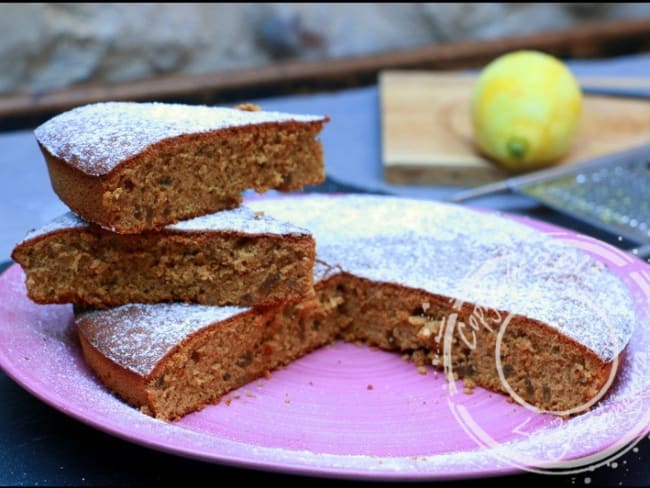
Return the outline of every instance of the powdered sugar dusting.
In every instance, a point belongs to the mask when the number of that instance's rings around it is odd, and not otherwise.
[[[245,206],[241,206],[234,209],[222,211],[182,221],[164,228],[165,230],[187,232],[233,232],[251,235],[273,234],[278,235],[310,235],[310,232],[291,223],[281,221],[268,216],[257,213]],[[21,243],[37,238],[44,235],[64,230],[85,228],[90,225],[72,212],[67,212],[38,229],[30,231]]]
[[[234,209],[222,211],[207,215],[179,222],[175,224],[167,226],[166,229],[170,230],[185,231],[201,231],[205,230],[216,231],[229,231],[247,234],[277,234],[284,235],[289,234],[306,235],[310,235],[310,231],[285,221],[281,221],[269,216],[254,212],[253,210],[245,206],[241,206]]]
[[[248,308],[229,306],[219,307],[175,303],[171,304],[130,304],[107,310],[100,310],[82,313],[76,319],[79,328],[91,344],[116,363],[141,375],[148,375],[160,360],[177,345],[193,333],[212,324],[218,323],[249,310]]]
[[[84,228],[90,225],[72,212],[68,212],[52,220],[39,228],[31,230],[19,244],[23,243],[44,235],[68,229]]]
[[[70,110],[51,119],[35,129],[35,137],[51,154],[73,165],[86,174],[97,176],[107,174],[122,162],[136,155],[149,146],[163,140],[187,134],[206,133],[230,128],[270,123],[295,122],[304,123],[325,121],[326,117],[313,115],[298,115],[275,112],[249,111],[220,107],[157,103],[108,102],[87,105]]]
[[[618,355],[629,341],[636,320],[633,303],[624,284],[601,263],[575,248],[531,228],[496,215],[479,213],[456,206],[397,198],[366,196],[344,196],[336,198],[316,195],[299,199],[269,199],[247,202],[250,207],[307,228],[313,232],[316,239],[318,259],[360,277],[380,282],[394,283],[500,310],[507,311],[546,323],[594,351],[601,358],[609,361]]]

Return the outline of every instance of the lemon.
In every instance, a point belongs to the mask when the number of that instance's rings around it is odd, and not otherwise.
[[[575,78],[563,62],[554,57],[538,51],[523,50],[505,54],[495,59],[482,70],[475,85],[472,98],[472,119],[475,141],[481,151],[500,165],[515,172],[521,172],[546,166],[555,162],[568,151],[577,131],[582,111],[582,93]]]

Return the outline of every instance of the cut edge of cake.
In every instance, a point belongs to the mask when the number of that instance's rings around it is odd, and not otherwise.
[[[102,308],[132,303],[147,303],[181,301],[214,305],[266,305],[313,295],[313,268],[315,256],[315,241],[308,230],[274,219],[244,206],[170,225],[160,231],[151,231],[135,235],[120,235],[86,222],[70,212],[31,232],[13,249],[12,256],[24,269],[29,298],[38,303],[65,303]]]

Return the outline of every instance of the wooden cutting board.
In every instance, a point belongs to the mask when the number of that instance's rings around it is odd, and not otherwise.
[[[382,154],[385,179],[392,183],[418,185],[474,186],[502,179],[510,175],[479,154],[474,145],[470,117],[470,98],[476,76],[449,72],[419,71],[385,71],[380,74],[380,88],[382,131]],[[584,99],[583,114],[579,131],[570,151],[558,164],[568,164],[650,142],[650,100],[586,95]],[[578,79],[582,86],[623,87],[650,86],[650,80],[616,78]]]

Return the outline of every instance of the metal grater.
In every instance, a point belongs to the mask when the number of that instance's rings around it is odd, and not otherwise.
[[[610,167],[584,169],[577,174],[558,178],[544,182],[532,183],[518,188],[519,192],[530,196],[557,210],[636,242],[650,242],[650,157],[645,160],[626,162]]]
[[[452,199],[457,202],[508,189],[534,198],[554,209],[597,227],[616,236],[620,236],[635,242],[644,247],[650,243],[650,144],[644,146],[571,165],[553,168],[513,178],[493,184],[463,192]]]

